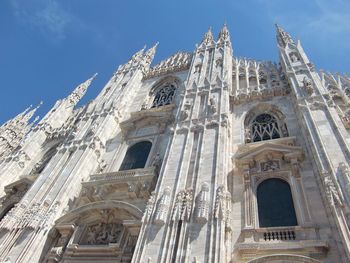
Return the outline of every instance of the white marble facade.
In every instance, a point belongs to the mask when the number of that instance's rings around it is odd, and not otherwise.
[[[58,101],[49,113],[40,121],[30,122],[37,109],[28,109],[0,127],[0,262],[54,262],[75,263],[82,262],[203,263],[208,262],[350,262],[350,167],[350,77],[316,71],[299,42],[295,42],[287,32],[277,26],[277,44],[280,57],[279,63],[238,58],[234,56],[228,30],[225,25],[216,38],[208,31],[192,53],[180,52],[151,67],[157,45],[139,51],[125,64],[119,67],[97,97],[91,102],[81,107],[75,107],[96,75],[80,85],[66,98]]]

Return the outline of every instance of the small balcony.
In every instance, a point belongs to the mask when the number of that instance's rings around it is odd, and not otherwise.
[[[236,244],[235,248],[242,259],[250,259],[257,256],[261,256],[266,254],[283,253],[287,252],[290,254],[296,253],[300,255],[312,253],[321,257],[327,252],[328,248],[327,242],[320,239],[317,229],[312,227],[291,226],[293,227],[275,227],[252,229],[246,229],[242,230],[241,241]]]
[[[83,201],[87,203],[109,199],[116,199],[121,200],[129,198],[133,199],[138,198],[148,199],[152,190],[153,190],[158,177],[158,173],[156,167],[153,166],[145,168],[128,170],[96,174],[91,175],[89,181],[81,183],[83,187],[81,197]]]

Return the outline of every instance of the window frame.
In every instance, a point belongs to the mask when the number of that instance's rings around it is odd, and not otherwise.
[[[151,144],[149,152],[147,157],[143,168],[132,168],[135,169],[143,169],[149,166],[150,160],[153,153],[154,144],[152,140],[148,139],[141,139],[136,141],[131,141],[133,142],[126,145],[125,146],[125,150],[122,152],[124,153],[122,156],[119,166],[118,171],[125,171],[130,170],[132,169],[127,169],[119,170],[121,169],[127,154],[129,150],[130,149],[137,144],[144,142],[147,142]]]
[[[263,228],[284,227],[292,227],[299,226],[296,209],[295,208],[295,204],[292,192],[291,186],[289,182],[282,178],[276,177],[273,177],[269,178],[265,178],[265,179],[260,181],[256,186],[256,201],[257,205],[256,208],[257,212],[258,222],[259,228],[261,223],[260,218],[261,220],[260,216],[262,212],[263,211],[259,211],[259,194],[258,190],[260,186],[268,181],[275,180],[280,181],[288,185],[290,192],[291,200],[294,211],[296,223],[295,225],[284,225],[266,226],[262,226]]]
[[[301,183],[297,181],[295,177],[292,173],[292,171],[287,171],[283,170],[281,171],[259,172],[255,174],[251,175],[252,178],[250,183],[252,188],[253,216],[252,220],[254,228],[281,228],[281,226],[271,227],[260,227],[259,216],[258,212],[257,189],[260,184],[266,180],[271,179],[279,179],[284,181],[289,184],[291,192],[295,213],[296,215],[297,225],[289,227],[293,227],[302,226],[305,222],[305,215],[307,207],[307,204],[303,205],[302,204],[303,196],[299,196],[299,192],[297,188],[301,188],[302,187]],[[300,191],[300,195],[303,195],[302,191]],[[282,226],[282,228],[287,227],[289,226]]]

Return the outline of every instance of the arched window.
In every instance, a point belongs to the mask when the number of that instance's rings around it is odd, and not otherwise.
[[[143,142],[136,143],[136,144],[130,147],[127,151],[121,166],[119,170],[121,171],[126,170],[128,170],[140,168],[144,168],[152,145],[152,143],[147,141],[143,141]]]
[[[253,121],[251,125],[251,137],[253,142],[254,142],[273,139],[280,138],[281,134],[277,121],[275,117],[269,114],[264,113],[259,115],[253,120]]]
[[[275,179],[268,179],[264,181],[258,186],[257,191],[257,197],[259,220],[259,227],[272,227],[289,226],[293,226],[297,225],[297,221],[291,191],[289,184],[283,180],[274,178]]]
[[[158,107],[171,104],[172,103],[176,88],[175,84],[171,83],[168,83],[166,84],[156,91],[152,105],[152,108]]]

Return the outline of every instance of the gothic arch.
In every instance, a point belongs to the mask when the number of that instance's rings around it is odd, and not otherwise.
[[[57,263],[65,254],[68,260],[77,260],[82,262],[87,257],[95,257],[100,262],[105,262],[105,256],[111,258],[117,263],[119,255],[126,258],[126,262],[130,262],[136,243],[141,224],[141,219],[143,215],[142,211],[132,204],[120,201],[109,200],[90,203],[82,206],[71,211],[67,214],[56,220],[55,225],[52,229],[48,239],[40,257],[40,262],[52,262],[53,258]],[[67,246],[69,242],[75,243],[74,247]],[[98,245],[99,251],[90,248],[96,248]]]
[[[246,143],[258,141],[262,141],[272,139],[284,137],[288,137],[288,132],[287,127],[285,123],[285,116],[282,112],[276,105],[264,103],[262,103],[255,106],[251,109],[246,114],[243,119],[244,132],[245,136],[245,141]],[[262,121],[267,118],[269,118],[271,123],[271,127],[270,134],[266,132],[266,134],[259,134],[260,139],[256,139],[256,134],[254,134],[254,125],[259,125],[259,121]]]
[[[127,212],[133,217],[138,220],[141,220],[143,213],[140,209],[133,205],[126,202],[111,200],[107,200],[105,201],[101,201],[87,204],[77,208],[71,211],[57,220],[56,221],[56,225],[58,225],[66,223],[71,223],[79,219],[79,218],[82,214],[87,213],[93,210],[113,209],[114,208],[123,210]]]
[[[305,256],[299,255],[281,254],[277,254],[275,255],[271,255],[260,257],[249,261],[246,263],[271,263],[269,262],[276,263],[292,263],[296,262],[303,263],[321,263],[321,261]]]
[[[173,104],[175,100],[175,98],[181,83],[180,79],[174,76],[166,76],[154,84],[149,93],[149,103],[148,107],[151,108],[156,108],[162,106]]]

